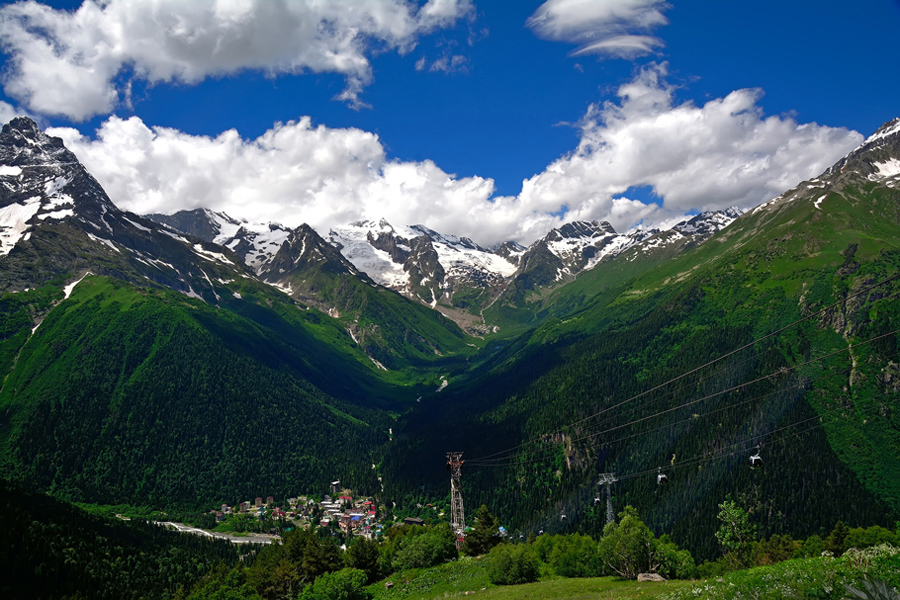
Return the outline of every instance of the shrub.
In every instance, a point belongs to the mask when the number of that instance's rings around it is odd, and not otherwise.
[[[844,541],[845,548],[867,548],[883,544],[898,545],[897,535],[887,529],[876,525],[868,528],[858,528],[850,529]]]
[[[400,540],[400,547],[393,559],[392,566],[395,570],[403,570],[430,567],[458,557],[458,552],[456,548],[454,533],[446,526],[432,528],[418,535],[409,535]]]
[[[298,600],[370,600],[372,596],[370,592],[364,588],[367,578],[365,572],[357,569],[346,568],[333,573],[327,573],[318,577],[312,585],[306,587],[302,593],[298,596]]]
[[[697,576],[697,568],[693,558],[688,550],[679,549],[676,544],[669,539],[668,535],[663,535],[657,541],[657,553],[659,557],[660,565],[657,572],[667,578],[672,579],[690,579]]]
[[[793,558],[811,558],[821,556],[826,549],[825,541],[818,535],[813,535],[802,542],[801,546],[796,550]]]
[[[564,536],[555,536],[557,539],[548,561],[556,574],[565,577],[594,577],[602,575],[602,565],[598,549],[598,544],[589,536],[575,534]]]
[[[507,544],[501,544],[493,548],[485,559],[489,578],[494,583],[500,585],[512,585],[532,582],[538,579],[540,570],[538,558],[535,551],[530,545],[524,544],[511,545]]]

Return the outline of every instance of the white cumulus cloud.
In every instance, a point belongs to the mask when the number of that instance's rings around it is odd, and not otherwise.
[[[102,125],[93,141],[72,128],[52,128],[47,132],[62,138],[120,207],[138,213],[167,212],[204,207],[225,211],[234,217],[257,221],[277,221],[293,227],[305,222],[322,231],[367,216],[387,218],[398,224],[422,222],[438,223],[452,230],[469,229],[467,211],[492,206],[488,200],[494,192],[493,181],[480,178],[455,178],[442,171],[432,161],[406,162],[388,160],[378,136],[355,128],[335,129],[313,124],[309,117],[275,126],[257,139],[245,140],[233,129],[214,137],[192,136],[174,129],[148,127],[137,116],[126,119],[111,117]]]
[[[4,101],[0,101],[0,123],[7,123],[14,118],[18,116],[29,116],[27,113]]]
[[[87,0],[75,11],[57,10],[32,0],[0,7],[0,45],[10,58],[3,82],[5,91],[37,114],[62,115],[77,121],[111,111],[127,97],[130,80],[137,78],[153,84],[164,82],[196,83],[208,77],[232,74],[251,68],[271,74],[336,73],[346,76],[347,87],[339,97],[357,105],[362,88],[373,79],[368,55],[374,50],[392,49],[404,54],[412,49],[421,35],[450,26],[473,12],[472,0],[430,0],[421,7],[403,0],[168,0]]]
[[[526,244],[568,220],[609,220],[620,232],[639,223],[649,226],[670,224],[688,212],[758,205],[822,171],[859,144],[863,136],[847,129],[800,123],[783,116],[765,116],[758,104],[760,90],[742,89],[701,105],[675,102],[673,89],[665,82],[665,65],[651,65],[618,90],[617,100],[591,106],[580,123],[580,143],[571,151],[525,182],[518,196],[495,196],[494,180],[482,177],[455,177],[431,161],[409,162],[389,158],[379,136],[356,128],[339,129],[313,124],[309,117],[275,126],[257,139],[244,139],[233,129],[214,137],[194,136],[172,129],[146,126],[139,118],[108,118],[93,140],[70,128],[51,129],[50,134],[62,137],[119,206],[138,213],[165,212],[204,207],[253,221],[277,221],[293,227],[305,222],[322,232],[361,218],[385,218],[397,225],[422,223],[437,231],[468,236],[485,245],[512,239]],[[659,203],[627,197],[635,187],[651,187]]]
[[[619,101],[592,105],[581,122],[581,139],[575,151],[554,162],[543,172],[524,182],[518,201],[540,212],[552,211],[563,205],[570,207],[569,218],[606,218],[618,226],[629,225],[638,214],[653,221],[694,210],[715,210],[731,206],[752,207],[783,192],[803,180],[819,174],[862,141],[862,136],[857,132],[810,123],[801,125],[789,117],[765,116],[757,103],[763,93],[757,89],[742,89],[698,107],[690,102],[675,104],[673,88],[665,83],[665,65],[651,65],[618,91]],[[633,206],[624,211],[613,199],[626,193],[629,188],[650,186],[663,203],[659,209]]]
[[[543,39],[579,44],[573,55],[595,54],[616,57],[631,58],[649,53],[665,44],[660,39],[646,34],[669,22],[663,13],[669,6],[667,2],[660,0],[546,0],[527,21],[526,25]]]

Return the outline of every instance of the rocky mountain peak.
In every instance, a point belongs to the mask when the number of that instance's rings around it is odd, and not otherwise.
[[[41,136],[48,137],[41,131],[36,122],[29,118],[25,117],[16,117],[2,127],[2,134],[7,135],[19,135],[35,141]]]
[[[66,149],[61,138],[46,135],[37,125],[34,121],[26,117],[17,117],[4,125],[0,134],[0,162],[5,165],[15,165],[19,166],[60,163],[74,163],[78,161],[74,155]]]
[[[595,220],[593,221],[573,221],[565,224],[558,228],[552,230],[545,238],[549,241],[560,241],[564,239],[585,238],[593,238],[604,237],[610,235],[616,235],[615,229],[607,221],[601,222]]]
[[[710,236],[727,226],[744,213],[744,211],[736,207],[731,207],[723,210],[711,211],[705,211],[687,220],[679,222],[670,229],[686,235],[701,236]]]
[[[834,184],[841,175],[861,175],[872,181],[881,181],[892,179],[892,184],[896,185],[900,170],[900,118],[894,118],[881,126],[858,147],[844,157],[827,170],[821,177],[834,180]]]
[[[61,221],[75,217],[97,229],[109,230],[109,224],[104,221],[105,215],[117,211],[98,182],[91,176],[65,146],[60,138],[48,136],[40,130],[35,122],[25,117],[17,117],[5,125],[0,132],[0,256],[8,254],[20,239],[29,239],[32,230],[40,224]]]

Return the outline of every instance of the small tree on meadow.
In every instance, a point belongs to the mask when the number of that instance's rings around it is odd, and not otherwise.
[[[715,534],[725,556],[735,567],[747,566],[752,548],[752,544],[756,535],[756,526],[750,523],[748,513],[730,499],[726,499],[719,507],[718,519],[722,524]]]
[[[599,544],[599,553],[604,565],[620,576],[627,579],[636,579],[638,574],[646,572],[656,572],[661,565],[661,558],[658,552],[658,541],[648,527],[639,517],[637,511],[628,505],[619,515],[619,522],[608,523],[604,529],[603,536]]]

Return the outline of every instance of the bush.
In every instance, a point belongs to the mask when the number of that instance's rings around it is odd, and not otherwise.
[[[826,549],[825,541],[818,535],[813,535],[802,542],[801,546],[796,550],[793,558],[809,558],[820,557]]]
[[[898,545],[898,536],[889,530],[876,525],[868,528],[858,528],[850,529],[845,539],[844,543],[846,548],[854,548],[861,549],[876,546],[883,544]]]
[[[709,579],[723,576],[736,568],[734,566],[729,560],[724,557],[720,557],[714,561],[706,561],[697,567],[696,576],[700,579]]]
[[[318,577],[312,585],[306,587],[302,593],[298,596],[298,600],[370,600],[372,596],[370,592],[364,588],[367,578],[365,572],[357,569],[346,568],[333,573],[327,573]]]
[[[682,550],[666,536],[657,539],[649,528],[642,521],[633,507],[628,506],[619,515],[620,519],[619,523],[608,523],[604,529],[604,535],[599,544],[598,549],[603,569],[627,579],[635,579],[639,573],[650,572],[658,573],[670,578],[691,578],[696,576],[697,570],[693,558],[687,550]]]
[[[594,577],[602,575],[602,565],[598,549],[598,544],[589,536],[575,534],[555,536],[557,540],[549,557],[548,563],[557,575],[565,577]]]
[[[531,546],[526,544],[511,545],[507,544],[501,544],[493,548],[485,559],[488,575],[492,583],[500,585],[512,585],[532,582],[538,579],[540,570],[537,554]]]
[[[392,567],[396,570],[404,570],[430,567],[458,557],[455,536],[448,526],[443,526],[432,529],[428,529],[417,535],[408,535],[400,540],[399,548],[392,561]]]
[[[691,579],[697,577],[697,568],[693,558],[688,550],[679,549],[677,545],[669,539],[668,535],[663,535],[657,541],[657,553],[660,565],[656,572],[669,579]]]

